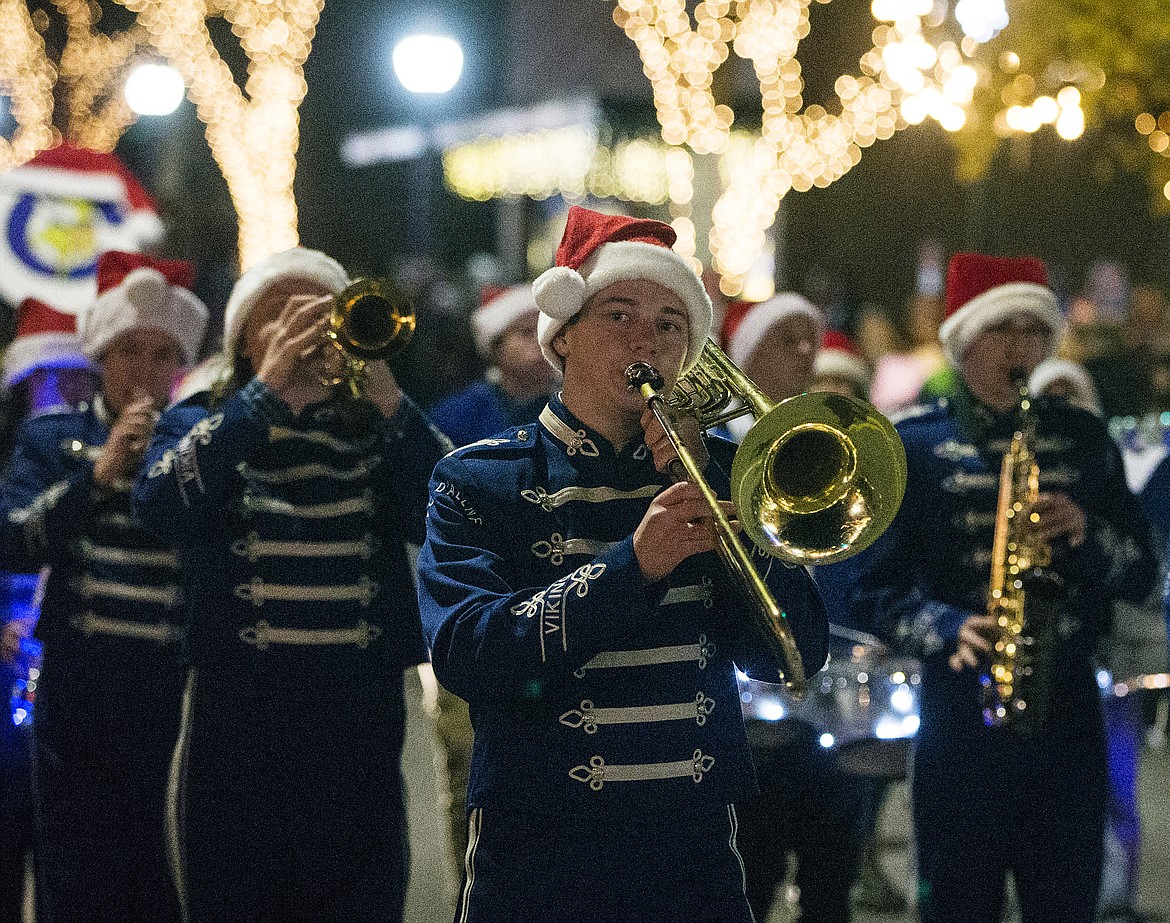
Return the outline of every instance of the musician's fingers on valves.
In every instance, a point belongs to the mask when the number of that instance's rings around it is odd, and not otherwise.
[[[957,672],[969,667],[978,668],[986,660],[986,656],[991,653],[993,641],[997,631],[997,620],[993,615],[983,614],[973,614],[964,621],[959,630],[957,650],[949,657],[949,664],[952,670]]]
[[[1049,542],[1062,537],[1067,537],[1070,547],[1076,548],[1083,544],[1086,534],[1087,519],[1083,510],[1064,493],[1041,493],[1033,506],[1033,513],[1038,517],[1037,528],[1041,538]]]
[[[665,430],[652,409],[646,408],[641,418],[645,442],[651,453],[657,470],[662,471],[666,470],[674,460],[678,458],[678,453]],[[695,459],[700,469],[705,469],[710,458],[702,437],[702,428],[700,422],[692,413],[670,413],[677,434]]]

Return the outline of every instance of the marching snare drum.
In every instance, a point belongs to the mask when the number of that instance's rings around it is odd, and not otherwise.
[[[755,722],[776,722],[786,718],[798,719],[817,729],[821,746],[835,750],[844,769],[853,774],[879,778],[900,779],[906,776],[911,742],[918,730],[921,672],[917,659],[893,655],[876,640],[862,635],[865,640],[836,646],[825,669],[809,678],[806,697],[798,701],[792,698],[783,686],[755,681],[740,673],[741,698],[745,718]]]

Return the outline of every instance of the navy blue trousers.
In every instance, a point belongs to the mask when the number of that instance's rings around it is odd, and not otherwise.
[[[835,752],[819,745],[817,732],[806,724],[787,721],[786,741],[774,747],[753,741],[753,755],[761,793],[740,806],[741,847],[747,868],[749,898],[758,921],[768,918],[778,884],[786,877],[790,850],[797,858],[796,883],[800,891],[800,923],[847,923],[850,919],[850,891],[857,874],[861,846],[858,819],[865,787],[860,780],[843,772]]]
[[[1099,733],[1071,740],[1018,738],[1009,732],[954,734],[920,736],[915,753],[912,784],[915,833],[919,868],[919,906],[921,923],[999,923],[1007,874],[1013,875],[1023,923],[1092,923],[1100,883],[1107,779],[1104,741]]]
[[[401,923],[409,866],[400,762],[404,724],[402,688],[387,689],[365,702],[255,697],[255,690],[230,689],[199,676],[188,702],[187,727],[177,764],[184,767],[180,831],[184,889],[190,923]]]
[[[179,909],[166,858],[164,827],[165,780],[175,731],[167,725],[148,729],[149,721],[111,707],[110,724],[97,716],[78,714],[79,702],[56,703],[49,678],[41,687],[34,729],[34,781],[39,908],[43,923],[90,923],[115,920],[129,923],[178,923]],[[146,704],[152,692],[139,692]]]
[[[469,842],[464,882],[456,917],[457,923],[560,923],[592,920],[620,923],[747,923],[753,920],[744,890],[744,870],[735,842],[737,821],[734,808],[727,805],[697,814],[687,812],[635,823],[607,816],[587,819],[566,818],[552,814],[477,807],[469,812]]]

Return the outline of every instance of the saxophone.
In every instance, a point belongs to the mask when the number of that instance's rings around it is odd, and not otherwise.
[[[1038,515],[1033,509],[1039,495],[1039,467],[1033,448],[1036,423],[1025,377],[1016,376],[1020,394],[1019,424],[1001,466],[986,614],[995,619],[997,629],[987,667],[980,677],[983,720],[987,727],[1006,727],[1024,734],[1035,733],[1044,722],[1048,711],[1052,653],[1056,627],[1056,599],[1059,594],[1059,580],[1048,568],[1051,561],[1051,546],[1037,534]]]

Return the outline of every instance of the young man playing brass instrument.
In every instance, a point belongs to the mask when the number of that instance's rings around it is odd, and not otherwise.
[[[404,809],[400,761],[404,731],[403,669],[426,658],[405,544],[421,542],[429,473],[449,444],[401,390],[383,360],[368,362],[359,420],[350,397],[329,386],[339,356],[325,338],[333,304],[351,282],[343,267],[321,252],[294,247],[254,265],[236,282],[225,314],[225,355],[232,377],[225,387],[194,395],[162,416],[135,491],[136,512],[147,526],[180,546],[189,603],[189,673],[180,735],[172,766],[170,831],[174,865],[189,922],[393,923],[402,919],[407,874]]]
[[[635,361],[653,364],[669,386],[696,361],[712,325],[710,301],[689,265],[669,249],[675,238],[669,225],[572,208],[556,264],[534,284],[544,355],[564,372],[564,387],[534,422],[457,450],[435,470],[426,542],[420,557],[420,602],[438,680],[469,702],[476,732],[468,805],[470,838],[459,921],[582,920],[745,923],[751,919],[735,837],[735,802],[754,791],[754,780],[739,707],[734,667],[775,680],[778,664],[743,613],[747,607],[715,556],[710,510],[694,483],[673,483],[662,472],[674,457],[671,443],[625,375]],[[803,569],[773,565],[766,579],[786,611],[808,672],[816,672],[825,658],[828,625],[816,590]],[[712,486],[726,497],[731,445],[711,439],[705,473]]]
[[[879,634],[923,658],[921,721],[914,758],[913,795],[922,923],[997,923],[1001,918],[1006,874],[1014,877],[1023,923],[1092,923],[1100,875],[1106,786],[1105,747],[1093,654],[1115,599],[1141,600],[1154,579],[1154,563],[1140,506],[1127,488],[1119,453],[1096,417],[1060,399],[1022,395],[1019,382],[1055,350],[1064,322],[1040,260],[958,254],[951,262],[947,282],[947,317],[940,329],[941,344],[962,379],[957,396],[911,410],[897,426],[907,449],[909,473],[906,497],[891,529],[851,563],[860,571],[852,596],[855,620],[868,619]],[[1023,602],[1023,630],[1001,628],[1012,623],[1009,606]],[[1004,453],[1021,477],[1001,482]],[[998,529],[1010,542],[994,542]],[[990,598],[989,584],[1003,593]]]

